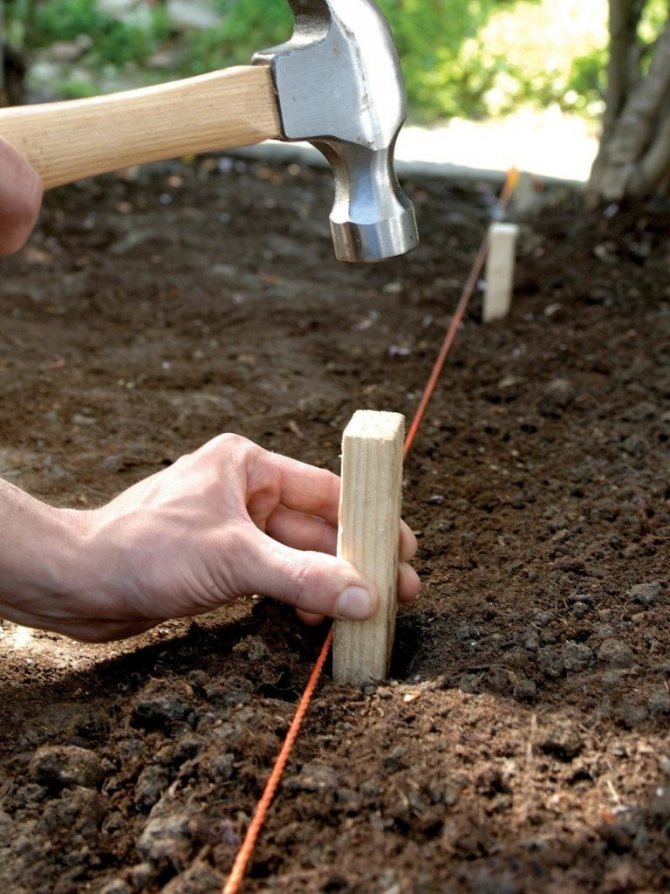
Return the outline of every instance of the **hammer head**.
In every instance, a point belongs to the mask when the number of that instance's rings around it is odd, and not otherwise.
[[[289,0],[295,19],[294,32],[289,42],[254,55],[253,62],[272,66],[284,140],[308,140],[329,160],[335,174],[335,199],[330,219],[336,255],[342,261],[376,261],[406,253],[419,242],[412,204],[399,185],[392,165],[395,141],[406,114],[404,81],[389,26],[373,0]]]

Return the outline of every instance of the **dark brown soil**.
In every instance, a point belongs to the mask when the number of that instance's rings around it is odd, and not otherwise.
[[[400,616],[391,682],[362,693],[334,685],[325,674],[251,867],[246,891],[519,894],[523,892],[660,892],[670,889],[670,600],[669,589],[670,287],[667,207],[584,216],[578,197],[554,190],[522,232],[514,311],[505,322],[482,327],[475,299],[406,469],[405,517],[419,534],[423,598]],[[106,178],[50,194],[40,230],[23,256],[2,263],[0,350],[0,474],[48,501],[82,507],[95,505],[223,430],[237,431],[272,449],[337,470],[341,430],[357,407],[385,408],[412,415],[494,202],[492,187],[433,181],[407,184],[416,202],[423,241],[415,255],[379,266],[350,268],[333,261],[328,235],[329,179],[319,172],[224,160],[149,170],[138,179]],[[213,894],[222,884],[325,633],[302,628],[289,610],[269,601],[242,602],[195,622],[170,622],[137,639],[107,647],[86,647],[43,633],[24,643],[11,624],[1,628],[0,883],[7,894],[151,892]]]

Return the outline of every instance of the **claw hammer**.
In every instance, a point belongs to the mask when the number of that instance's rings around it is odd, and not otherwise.
[[[131,165],[258,143],[270,139],[310,141],[327,159],[334,172],[335,196],[330,221],[336,257],[346,262],[376,261],[406,253],[417,244],[418,236],[412,204],[399,185],[394,170],[394,145],[406,114],[404,81],[389,26],[374,0],[288,0],[294,15],[294,34],[285,44],[255,54],[250,66],[239,66],[165,84],[85,99],[40,104],[0,110],[0,136],[22,152],[37,170],[47,189]]]

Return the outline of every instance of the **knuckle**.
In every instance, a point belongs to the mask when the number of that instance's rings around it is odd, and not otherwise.
[[[295,587],[295,593],[291,594],[290,601],[293,606],[308,611],[314,611],[315,605],[321,602],[320,598],[323,587],[323,580],[316,567],[310,561],[306,560],[296,564],[291,577]],[[305,558],[310,554],[305,553]]]

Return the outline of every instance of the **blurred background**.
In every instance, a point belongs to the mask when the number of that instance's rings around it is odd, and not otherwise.
[[[528,155],[547,173],[579,180],[588,180],[604,122],[607,141],[629,98],[639,92],[661,61],[668,16],[668,0],[425,0],[379,0],[394,30],[407,81],[410,124],[421,129],[409,131],[402,152],[485,168],[494,152],[500,169],[514,163],[532,171]],[[235,64],[246,64],[255,51],[285,40],[291,32],[291,13],[285,0],[6,0],[3,5],[3,102],[82,97],[195,74]],[[659,122],[667,111],[667,85],[657,86]],[[635,160],[652,147],[657,135],[654,128]],[[628,183],[606,198],[630,192]],[[670,80],[670,54],[665,66]],[[614,61],[609,52],[611,33]]]

